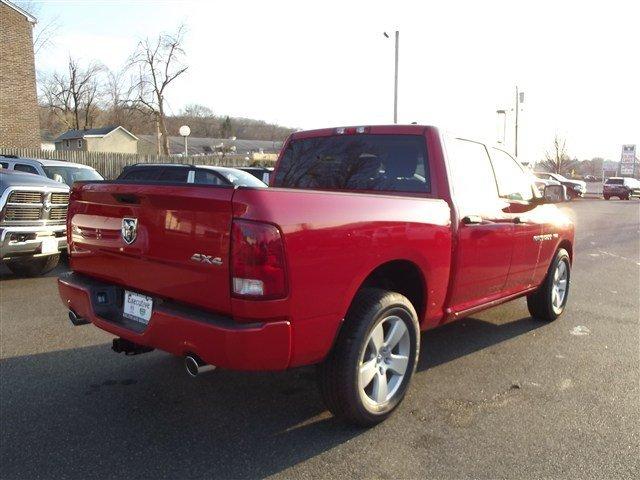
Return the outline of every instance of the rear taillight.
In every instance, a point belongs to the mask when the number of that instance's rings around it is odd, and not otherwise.
[[[287,292],[287,285],[284,252],[282,237],[278,228],[272,225],[258,222],[239,220],[234,220],[232,226],[231,253],[231,279],[233,295],[237,297],[260,299],[273,299],[286,297]]]

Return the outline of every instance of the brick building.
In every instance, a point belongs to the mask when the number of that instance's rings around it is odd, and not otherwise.
[[[0,147],[29,147],[38,148],[40,144],[38,107],[37,100],[32,32],[36,19],[27,12],[7,0],[0,0]]]

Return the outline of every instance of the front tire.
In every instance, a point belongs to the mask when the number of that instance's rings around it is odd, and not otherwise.
[[[403,400],[418,360],[420,331],[416,312],[410,301],[399,293],[373,288],[364,288],[357,294],[348,312],[333,349],[325,360],[318,368],[318,377],[321,395],[330,411],[337,417],[350,423],[365,427],[372,426],[386,419]]]
[[[7,267],[17,276],[28,277],[36,276],[44,274],[54,269],[59,264],[60,254],[55,254],[44,257],[40,257],[34,258],[30,257],[23,259],[17,259],[11,260],[6,263]]]
[[[552,321],[556,319],[564,312],[568,298],[569,293],[571,266],[569,254],[565,249],[560,248],[557,252],[550,266],[546,277],[540,287],[533,293],[527,296],[527,303],[528,309],[532,317],[541,320],[548,321]]]

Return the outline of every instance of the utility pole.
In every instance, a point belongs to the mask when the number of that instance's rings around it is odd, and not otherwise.
[[[518,128],[519,106],[519,93],[517,85],[516,88],[516,94],[515,115],[515,146],[514,148],[515,154],[516,159],[518,155]]]

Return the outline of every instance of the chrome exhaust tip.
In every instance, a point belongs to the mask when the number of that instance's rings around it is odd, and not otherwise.
[[[199,374],[215,370],[216,366],[207,364],[197,357],[192,355],[186,355],[184,361],[185,369],[188,375],[193,378],[197,377]]]
[[[78,326],[83,325],[90,323],[90,322],[83,318],[77,315],[74,311],[70,309],[68,314],[69,318],[69,319],[74,326]]]

